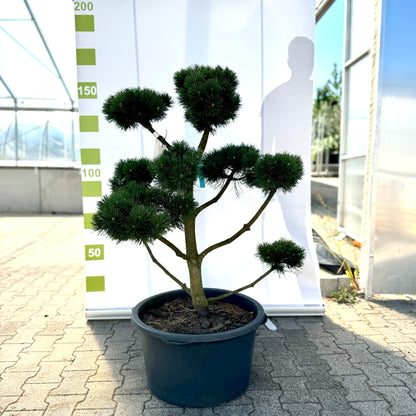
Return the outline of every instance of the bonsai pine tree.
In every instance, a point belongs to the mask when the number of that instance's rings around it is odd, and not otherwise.
[[[142,244],[148,252],[153,262],[190,295],[195,309],[203,309],[211,302],[252,287],[272,272],[282,273],[302,266],[305,254],[305,250],[289,240],[283,239],[274,242],[258,244],[256,256],[267,265],[267,271],[247,285],[217,297],[207,299],[204,292],[201,269],[204,258],[214,251],[230,244],[250,229],[278,191],[289,192],[294,188],[303,175],[303,165],[300,157],[286,153],[261,155],[258,149],[251,145],[240,145],[228,144],[218,149],[206,152],[208,138],[236,118],[240,105],[240,97],[237,92],[238,80],[236,74],[228,68],[195,65],[174,73],[174,82],[179,101],[185,111],[185,118],[202,135],[197,150],[184,141],[169,142],[154,130],[152,123],[163,119],[174,102],[168,94],[144,88],[127,88],[107,98],[103,106],[103,111],[108,121],[113,122],[123,131],[140,125],[152,133],[165,147],[161,155],[152,160],[145,158],[119,160],[110,182],[111,194],[103,197],[93,218],[93,228],[118,242],[131,241]],[[219,201],[232,184],[259,188],[266,196],[251,219],[227,239],[202,249],[197,245],[196,220],[200,213]],[[152,250],[152,244],[159,240],[187,263],[189,274],[189,286],[158,260]],[[196,200],[197,181],[201,173],[208,184],[217,190],[214,198],[200,205]],[[176,228],[184,232],[184,251],[169,241],[167,234]]]

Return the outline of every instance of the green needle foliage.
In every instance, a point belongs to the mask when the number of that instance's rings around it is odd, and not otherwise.
[[[278,191],[288,192],[296,186],[303,174],[303,165],[300,156],[285,153],[260,155],[259,150],[251,145],[242,145],[227,144],[215,150],[205,152],[209,135],[236,118],[240,105],[240,98],[237,92],[238,80],[236,74],[228,68],[195,65],[174,73],[174,82],[179,101],[185,111],[185,119],[203,134],[196,150],[184,141],[169,143],[155,132],[151,122],[163,120],[172,104],[172,100],[169,95],[144,88],[127,88],[108,98],[103,105],[103,111],[108,121],[113,122],[122,130],[136,127],[140,124],[157,138],[166,147],[161,155],[152,160],[141,158],[122,159],[118,162],[110,182],[111,194],[103,197],[93,218],[94,229],[118,242],[130,241],[144,245],[154,263],[191,296],[195,308],[200,309],[208,305],[202,282],[202,261],[209,253],[231,243],[249,230]],[[232,182],[243,186],[260,188],[266,196],[253,216],[240,230],[225,240],[199,251],[197,246],[196,223],[198,214],[219,201]],[[271,243],[263,243],[258,246],[257,257],[270,268],[247,286],[229,292],[226,296],[253,286],[272,272],[283,273],[288,270],[294,270],[302,266],[305,255],[305,250],[289,240],[282,239]],[[187,262],[189,273],[189,287],[157,260],[150,246],[156,239],[167,246],[179,257]],[[194,197],[201,173],[208,183],[218,189],[217,196],[199,206]],[[184,230],[185,250],[180,249],[164,236],[174,229]]]
[[[150,185],[154,178],[154,174],[152,170],[152,162],[145,158],[140,159],[128,159],[119,161],[115,169],[114,174],[110,181],[111,190],[114,191],[130,182],[134,182],[141,183],[148,186]]]
[[[221,182],[231,177],[235,180],[243,179],[248,175],[252,175],[254,167],[259,159],[260,153],[258,149],[251,145],[247,145],[243,144],[239,145],[230,144],[219,149],[211,151],[204,156],[202,166],[202,172],[207,181],[212,183]]]
[[[194,65],[194,66],[176,72],[174,76],[174,81],[180,104],[185,108],[185,118],[193,125],[196,130],[201,132],[207,129],[213,133],[217,127],[224,126],[236,117],[240,104],[240,97],[236,92],[238,81],[236,74],[229,69],[218,66],[214,68],[203,66]]]
[[[303,175],[303,164],[300,156],[288,154],[289,153],[272,154],[268,154],[261,156],[255,166],[252,173],[247,176],[246,181],[248,186],[255,186],[261,189],[266,193],[279,190],[285,192],[291,191],[297,184]]]
[[[281,239],[272,243],[267,243],[259,244],[257,248],[257,256],[262,262],[269,265],[276,272],[282,273],[286,270],[293,270],[299,268],[303,265],[305,254],[305,250],[297,245],[292,241],[285,239]]]
[[[158,93],[150,89],[132,88],[127,88],[111,96],[104,102],[103,111],[107,120],[114,123],[120,128],[124,130],[137,127],[140,124],[145,127],[151,126],[151,122],[161,120],[165,117],[168,110],[173,104],[172,98],[167,93]]]
[[[163,188],[167,189],[173,192],[178,191],[186,192],[192,189],[197,178],[198,172],[198,166],[200,162],[195,149],[191,148],[187,143],[182,141],[183,142],[176,142],[168,149],[163,152],[154,162],[154,170],[158,184]]]

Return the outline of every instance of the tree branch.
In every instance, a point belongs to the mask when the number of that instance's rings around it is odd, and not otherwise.
[[[167,148],[169,148],[171,147],[170,143],[167,142],[164,137],[157,133],[150,123],[149,122],[149,126],[144,126],[147,130],[151,132],[153,136]]]
[[[201,158],[205,150],[208,140],[210,129],[208,128],[206,128],[203,133],[203,135],[198,146],[197,155],[200,159]]]
[[[146,242],[142,243],[144,244],[153,262],[157,265],[173,280],[187,293],[190,295],[190,291],[188,287],[178,279],[163,266],[154,256],[149,246]]]
[[[223,186],[218,194],[213,198],[195,209],[195,216],[199,214],[202,211],[211,205],[217,202],[222,196],[230,184],[233,178],[232,174],[230,174],[230,175]]]
[[[208,301],[211,302],[217,301],[225,298],[234,294],[240,293],[241,292],[251,287],[253,287],[259,282],[262,280],[273,271],[273,268],[271,268],[263,274],[258,278],[251,283],[245,286],[233,291],[228,292],[222,295],[220,295],[216,297],[212,297],[208,298]]]
[[[266,199],[263,203],[259,209],[248,223],[243,226],[239,231],[229,238],[213,245],[207,248],[199,254],[199,261],[202,262],[203,258],[212,251],[219,248],[231,243],[239,237],[244,233],[250,230],[250,228],[253,224],[259,217],[269,203],[276,192],[277,191],[270,191],[270,192]]]
[[[177,256],[185,260],[187,260],[188,257],[177,247],[175,245],[165,238],[161,236],[157,239],[167,246],[173,250]]]

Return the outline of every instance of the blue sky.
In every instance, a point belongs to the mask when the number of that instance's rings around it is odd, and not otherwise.
[[[324,16],[320,19],[315,28],[315,49],[314,72],[314,94],[317,87],[322,86],[328,79],[331,75],[334,63],[338,64],[338,70],[342,70],[343,57],[344,15],[344,0],[336,0]]]

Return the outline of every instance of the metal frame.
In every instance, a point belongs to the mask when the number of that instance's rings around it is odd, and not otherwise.
[[[14,106],[0,106],[0,111],[15,111],[14,126],[15,156],[15,160],[16,166],[19,159],[19,144],[17,111],[29,111],[33,112],[37,111],[46,112],[51,111],[76,112],[79,110],[75,105],[75,100],[73,99],[59,68],[49,47],[36,18],[29,4],[28,0],[23,0],[30,17],[31,18],[13,19],[0,19],[0,21],[32,21],[45,49],[52,63],[55,73],[48,67],[30,51],[9,33],[5,29],[1,28],[10,38],[28,54],[48,70],[51,74],[59,79],[69,99],[71,107],[69,108],[48,107],[44,108],[36,107],[23,107],[18,105],[18,97],[13,92],[4,78],[0,74],[0,83],[4,86],[14,103]],[[72,119],[72,154],[73,164],[75,161],[75,137],[74,122]]]
[[[355,65],[370,55],[372,48],[371,43],[368,48],[351,57],[349,52],[350,50],[350,37],[346,34],[350,33],[351,19],[351,4],[352,0],[345,0],[345,15],[344,28],[346,36],[344,42],[344,61],[342,78],[343,82],[342,87],[343,95],[341,107],[341,129],[340,152],[340,160],[339,173],[340,185],[338,189],[338,196],[337,209],[338,213],[337,218],[337,229],[344,232],[355,240],[362,242],[362,235],[357,235],[346,227],[342,226],[343,220],[344,191],[345,187],[343,186],[345,179],[343,168],[345,161],[363,157],[367,158],[367,153],[343,154],[346,148],[346,132],[347,119],[346,108],[348,108],[348,96],[347,92],[349,89],[349,73],[347,77],[348,71]],[[362,213],[362,221],[364,217],[364,213]]]

